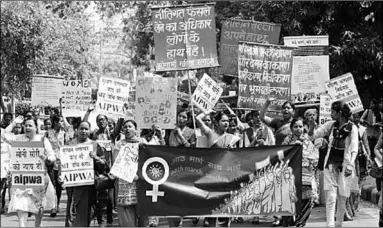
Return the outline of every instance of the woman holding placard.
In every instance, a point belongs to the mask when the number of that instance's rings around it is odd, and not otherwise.
[[[94,185],[84,185],[86,186],[66,187],[66,189],[68,198],[66,212],[66,216],[65,227],[89,227],[91,218],[91,212],[95,213],[95,207],[97,199],[96,196],[96,190]],[[79,145],[92,145],[93,149],[89,155],[93,158],[94,164],[94,168],[95,174],[103,172],[107,167],[103,148],[97,146],[97,143],[90,139],[89,140],[91,126],[89,122],[85,121],[81,121],[78,128],[78,133],[76,138],[68,142],[68,145],[72,146]]]
[[[136,174],[131,183],[118,177],[117,188],[117,205],[119,225],[122,227],[146,226],[146,218],[140,218],[137,210],[138,200],[137,183],[138,177]],[[120,150],[127,147],[133,152],[136,150],[138,160],[138,150],[140,144],[147,144],[147,142],[144,138],[136,137],[137,123],[132,120],[126,120],[123,125],[123,130],[125,134],[125,138],[117,142],[114,148],[114,156],[115,164],[119,163],[118,162]],[[161,129],[155,126],[154,130],[159,137],[159,141],[160,145],[165,145],[165,142],[160,135],[161,135]]]
[[[20,227],[26,227],[27,225],[28,212],[35,214],[35,227],[40,227],[41,225],[44,210],[43,201],[46,196],[49,185],[52,185],[48,176],[46,172],[44,176],[44,181],[45,185],[41,190],[34,188],[28,188],[24,189],[18,188],[11,188],[11,200],[9,204],[8,213],[13,212],[17,212]],[[6,140],[13,141],[32,142],[36,142],[40,141],[43,142],[44,148],[44,153],[39,155],[40,159],[47,164],[53,163],[56,159],[55,155],[49,140],[38,134],[39,132],[38,125],[36,120],[31,118],[32,119],[24,119],[24,126],[25,134],[19,135],[14,135]]]

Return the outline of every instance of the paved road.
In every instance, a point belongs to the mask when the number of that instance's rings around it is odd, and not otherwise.
[[[375,205],[362,200],[359,211],[353,221],[345,222],[343,227],[377,227],[379,214],[379,208]],[[61,199],[60,206],[62,209],[55,218],[49,217],[49,212],[45,213],[43,224],[44,227],[64,227],[65,215],[66,195],[63,190],[63,198]],[[325,207],[315,207],[306,226],[309,227],[325,227],[326,223],[325,214]],[[15,213],[11,214],[5,214],[1,215],[1,227],[18,227],[17,217]],[[260,224],[255,227],[270,227],[272,222],[272,218],[264,217],[260,217]],[[197,225],[192,225],[191,219],[185,219],[183,223],[183,227],[202,226],[202,221],[201,219]],[[244,222],[239,224],[233,223],[232,224],[233,227],[241,227],[256,226],[247,221]],[[168,227],[167,220],[161,218],[159,226],[162,227]],[[28,219],[28,226],[33,227],[34,225],[34,217]],[[118,222],[115,218],[113,225],[114,227],[118,227]],[[91,225],[93,227],[98,226],[97,222],[92,222]]]

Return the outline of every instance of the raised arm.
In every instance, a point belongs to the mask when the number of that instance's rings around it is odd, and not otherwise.
[[[262,108],[260,112],[260,117],[261,121],[267,125],[267,126],[271,126],[270,125],[273,119],[267,116],[266,117],[266,113],[267,111],[269,106],[274,99],[275,101],[275,98],[268,98]]]
[[[120,134],[122,126],[124,122],[124,119],[123,118],[119,118],[117,122],[116,126],[110,136],[111,136],[112,141],[114,142],[118,135]]]
[[[95,104],[93,101],[89,106],[87,111],[84,116],[83,121],[88,121],[90,114],[94,109],[95,108]]]

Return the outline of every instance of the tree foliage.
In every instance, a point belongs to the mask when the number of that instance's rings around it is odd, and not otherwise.
[[[353,74],[360,93],[372,87],[372,96],[379,97],[383,84],[383,51],[382,44],[383,18],[383,3],[366,1],[353,2],[331,1],[293,1],[217,1],[215,6],[216,14],[217,30],[221,28],[220,19],[227,18],[233,18],[278,23],[282,25],[280,44],[283,44],[283,36],[317,35],[330,35],[330,78],[349,72]],[[150,60],[154,58],[154,45],[151,20],[151,12],[150,7],[159,3],[155,2],[132,2],[124,4],[120,2],[109,2],[99,7],[101,11],[107,7],[109,15],[120,12],[124,9],[136,7],[135,16],[124,19],[126,40],[135,52],[131,63],[138,66],[145,65],[149,70]],[[219,77],[219,69],[200,69],[199,73],[208,72],[213,76]],[[162,4],[182,4],[188,2],[182,1],[170,1]],[[219,43],[221,33],[217,32],[217,42]]]

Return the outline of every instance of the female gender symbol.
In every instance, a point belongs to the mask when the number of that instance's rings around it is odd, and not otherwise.
[[[154,157],[145,161],[143,165],[142,171],[142,175],[147,182],[153,185],[153,190],[146,191],[146,196],[151,196],[152,198],[152,202],[157,202],[158,196],[162,196],[163,197],[165,195],[163,191],[159,191],[159,185],[165,183],[169,176],[169,166],[167,162],[162,158],[158,157]]]

